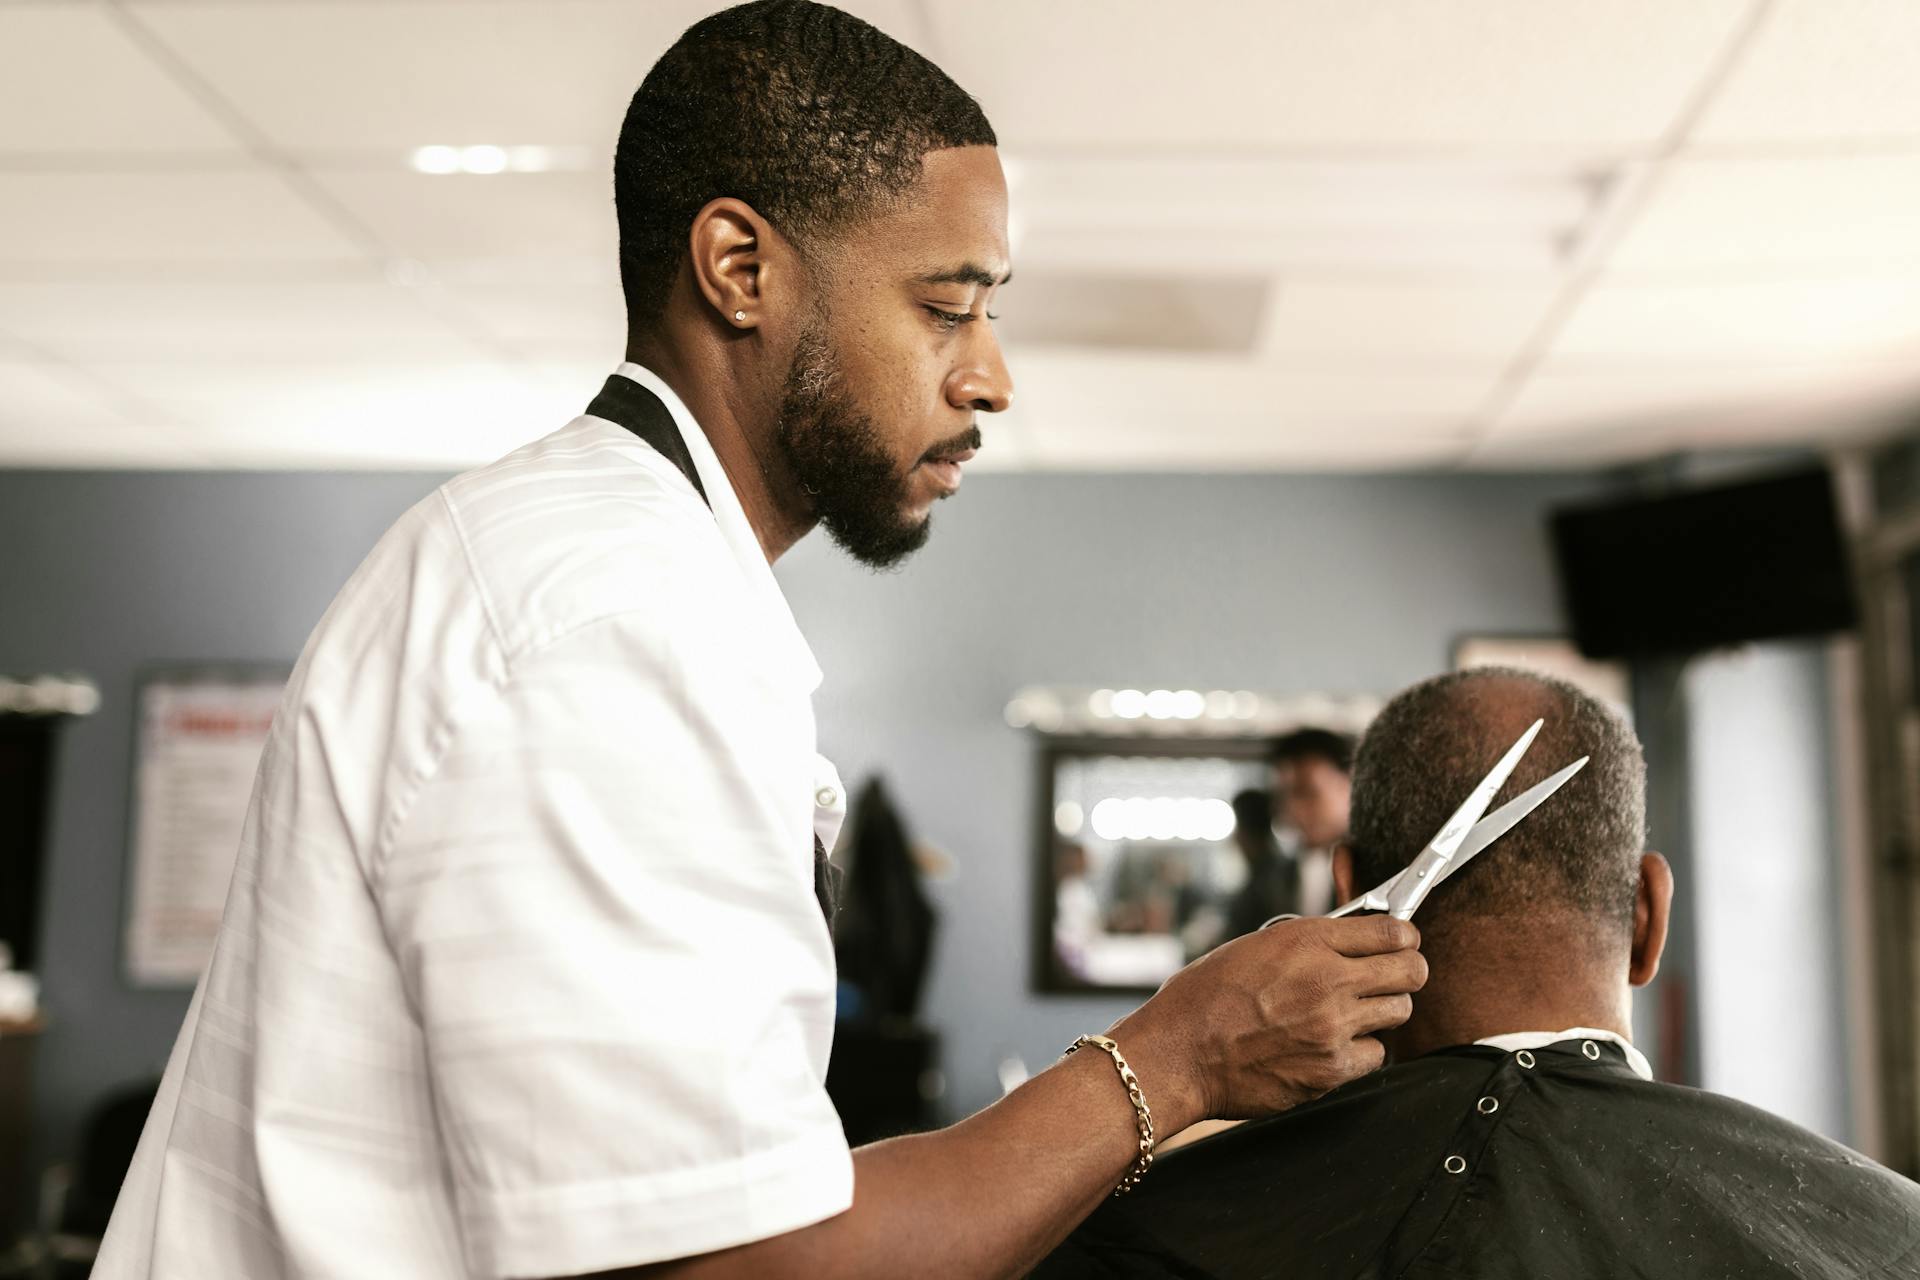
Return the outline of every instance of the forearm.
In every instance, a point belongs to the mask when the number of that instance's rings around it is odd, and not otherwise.
[[[1023,1275],[1112,1191],[1139,1151],[1134,1109],[1108,1055],[1090,1048],[1073,1055],[985,1110],[946,1130],[877,1143],[855,1151],[855,1200],[849,1212],[786,1236],[640,1272],[646,1276],[714,1280],[738,1276],[811,1275],[857,1278],[918,1274],[934,1260],[941,1276],[983,1278]],[[1144,1061],[1136,1063],[1150,1104],[1174,1125],[1191,1122],[1198,1104],[1172,1095],[1172,1085],[1156,1100],[1151,1080],[1169,1077]]]

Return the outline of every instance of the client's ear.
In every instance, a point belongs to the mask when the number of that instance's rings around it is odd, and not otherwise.
[[[1642,856],[1634,913],[1633,933],[1628,976],[1629,983],[1635,987],[1645,986],[1656,976],[1667,937],[1674,883],[1670,865],[1660,853],[1648,852]]]
[[[1352,854],[1348,845],[1343,841],[1336,844],[1332,850],[1330,864],[1334,890],[1334,902],[1347,903],[1355,896]]]

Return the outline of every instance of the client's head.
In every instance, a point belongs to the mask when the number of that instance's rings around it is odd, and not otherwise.
[[[1386,879],[1409,863],[1496,761],[1534,720],[1545,720],[1540,734],[1494,803],[1495,807],[1583,755],[1589,764],[1532,814],[1434,891],[1416,916],[1432,975],[1393,1046],[1399,1057],[1500,1033],[1584,1025],[1628,1032],[1628,989],[1653,978],[1663,946],[1673,881],[1662,857],[1644,852],[1645,768],[1639,743],[1617,714],[1568,683],[1517,669],[1483,668],[1430,679],[1395,696],[1368,730],[1355,762],[1350,835],[1335,857],[1334,874],[1342,900]]]

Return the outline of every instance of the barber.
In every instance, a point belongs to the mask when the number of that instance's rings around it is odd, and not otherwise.
[[[662,57],[635,95],[616,151],[615,192],[629,328],[626,359],[584,415],[551,436],[444,486],[391,529],[334,602],[304,651],[265,752],[216,954],[189,1013],[95,1272],[96,1277],[407,1277],[1016,1275],[1106,1197],[1148,1173],[1153,1141],[1202,1119],[1275,1113],[1374,1068],[1425,975],[1412,926],[1386,919],[1294,922],[1227,945],[1177,975],[1143,1006],[988,1109],[947,1130],[848,1150],[823,1087],[835,1003],[826,851],[842,810],[837,776],[815,753],[811,697],[820,677],[769,566],[817,524],[862,562],[885,567],[914,550],[1011,388],[988,311],[1010,273],[1006,189],[992,130],[975,102],[934,66],[865,24],[824,6],[781,0],[722,12],[693,27]]]

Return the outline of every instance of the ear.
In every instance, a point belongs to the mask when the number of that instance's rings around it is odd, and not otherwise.
[[[743,332],[754,330],[766,320],[768,294],[786,273],[789,259],[784,242],[751,206],[736,198],[724,197],[709,202],[695,217],[689,231],[689,265],[697,290],[723,328]]]
[[[1347,903],[1358,895],[1354,887],[1353,861],[1350,847],[1343,841],[1333,847],[1331,855],[1331,872],[1335,891],[1334,898],[1335,903]]]
[[[1660,853],[1650,852],[1643,855],[1634,911],[1633,936],[1628,975],[1629,983],[1635,987],[1645,986],[1656,976],[1667,938],[1674,884],[1672,873],[1667,861]]]

